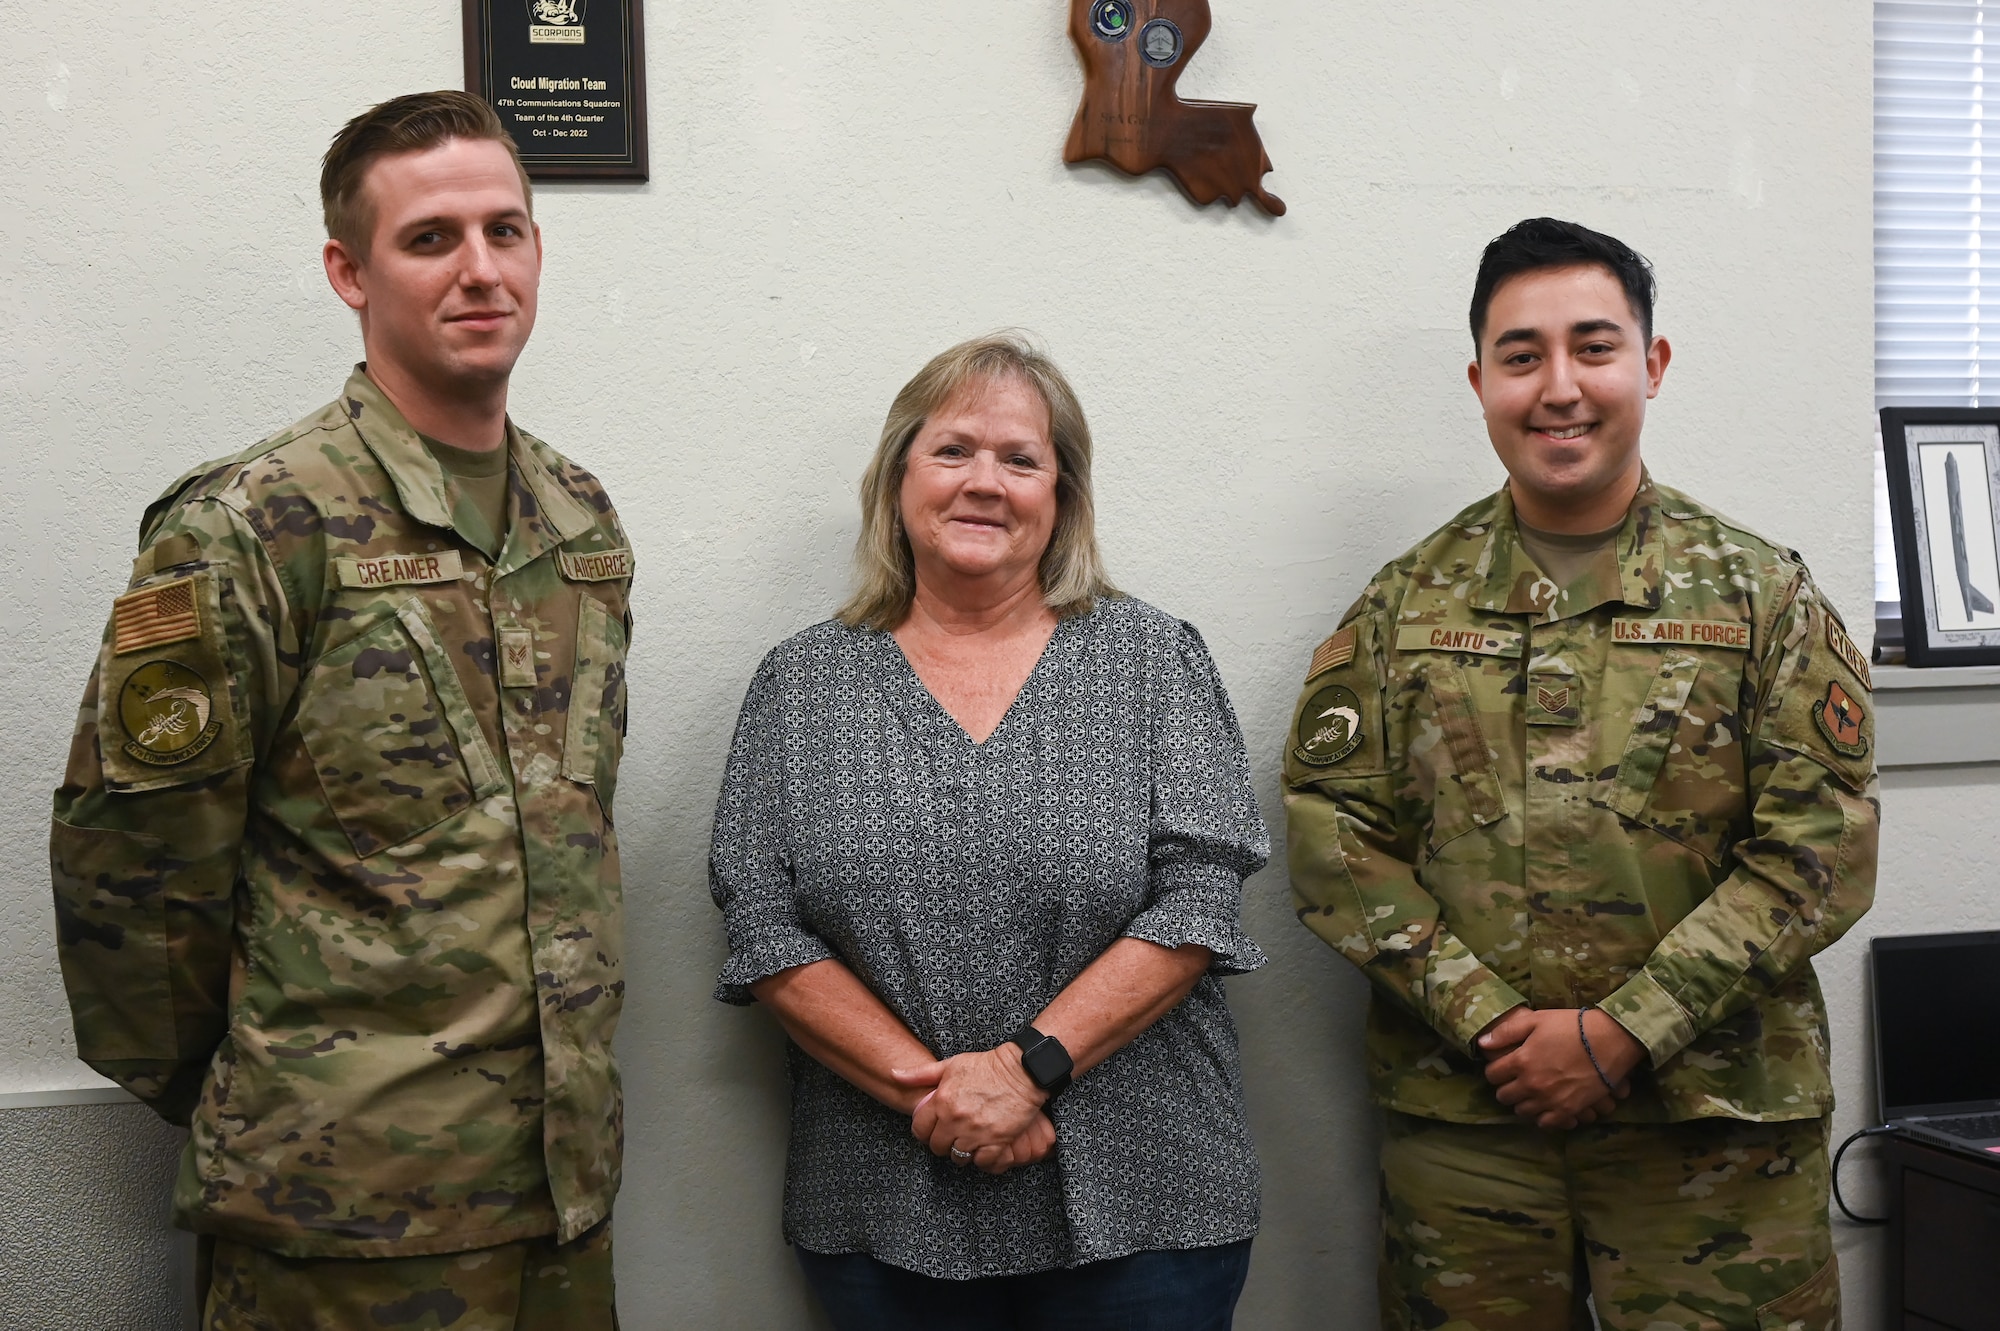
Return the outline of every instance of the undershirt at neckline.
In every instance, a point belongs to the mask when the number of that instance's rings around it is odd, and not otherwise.
[[[445,474],[453,511],[453,523],[463,536],[492,559],[499,555],[507,528],[507,499],[510,453],[505,444],[490,450],[466,450],[420,434],[420,439]]]
[[[1600,532],[1580,534],[1548,532],[1521,521],[1517,518],[1516,523],[1521,544],[1540,569],[1559,587],[1567,587],[1585,573],[1598,569],[1607,563],[1615,564],[1616,540],[1623,528],[1624,522]]]

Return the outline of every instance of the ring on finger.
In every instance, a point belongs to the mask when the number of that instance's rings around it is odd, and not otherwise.
[[[972,1152],[961,1150],[955,1144],[949,1148],[949,1153],[954,1162],[960,1165],[970,1162],[974,1158]]]

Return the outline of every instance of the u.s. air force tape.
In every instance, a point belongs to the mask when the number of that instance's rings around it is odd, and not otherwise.
[[[558,550],[557,556],[559,567],[564,577],[573,581],[611,581],[631,577],[633,570],[632,553],[628,547],[604,550],[575,552]]]
[[[1711,647],[1747,651],[1750,646],[1750,626],[1746,623],[1725,621],[1617,618],[1613,620],[1613,641],[1617,643],[1664,644]]]

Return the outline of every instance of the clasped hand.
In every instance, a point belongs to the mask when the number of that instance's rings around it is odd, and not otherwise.
[[[1019,1048],[1010,1043],[993,1050],[967,1053],[912,1069],[894,1069],[890,1075],[902,1087],[926,1092],[915,1103],[912,1114],[912,1133],[936,1155],[948,1156],[954,1147],[972,1157],[966,1162],[993,1176],[1047,1158],[1055,1144],[1055,1125],[1042,1110],[1049,1097],[1035,1085],[1021,1066]]]
[[[1494,1021],[1477,1039],[1477,1050],[1487,1058],[1485,1074],[1500,1101],[1544,1130],[1567,1130],[1611,1116],[1617,1102],[1631,1095],[1629,1077],[1645,1053],[1644,1047],[1611,1017],[1596,1009],[1583,1010],[1583,1023],[1591,1044],[1588,1053],[1579,1037],[1578,1009],[1534,1010],[1521,1005]],[[1614,1088],[1608,1091],[1590,1057],[1592,1051]]]

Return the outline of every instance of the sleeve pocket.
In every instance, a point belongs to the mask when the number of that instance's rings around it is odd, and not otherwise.
[[[563,775],[572,781],[593,786],[607,821],[611,819],[626,720],[625,635],[623,626],[593,597],[585,596],[580,600],[575,661],[564,745]]]
[[[174,1060],[178,1055],[165,920],[166,876],[173,867],[160,838],[108,829],[75,826],[59,818],[52,821],[50,855],[61,967],[72,1010],[79,1057],[92,1063],[120,1060]]]

